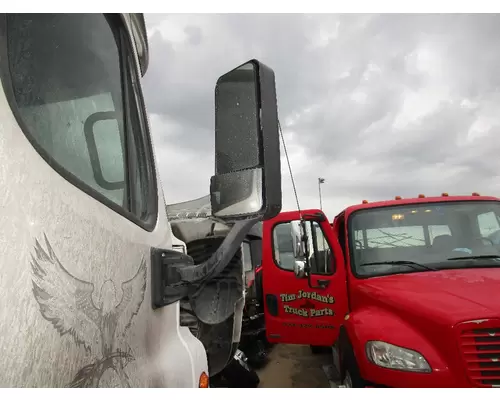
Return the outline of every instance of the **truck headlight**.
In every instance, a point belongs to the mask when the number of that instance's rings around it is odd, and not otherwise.
[[[430,373],[432,370],[428,363],[422,355],[415,351],[397,346],[381,341],[369,341],[366,345],[366,353],[369,360],[376,365],[386,368],[391,369],[412,372],[421,372]]]

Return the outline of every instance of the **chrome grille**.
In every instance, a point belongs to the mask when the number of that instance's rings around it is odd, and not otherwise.
[[[467,373],[469,378],[475,386],[486,387],[500,387],[500,320],[483,320],[481,321],[468,322],[459,325],[460,334],[460,348],[466,367]]]

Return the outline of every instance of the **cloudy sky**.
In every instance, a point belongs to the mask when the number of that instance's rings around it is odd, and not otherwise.
[[[466,194],[476,191],[500,196],[500,51],[498,45],[500,34],[500,15],[447,15],[219,14],[146,14],[150,44],[150,67],[143,81],[166,200],[171,203],[187,200],[208,194],[210,177],[214,169],[214,88],[217,77],[251,58],[256,58],[274,69],[276,76],[279,113],[298,191],[301,208],[319,208],[317,177],[323,177],[323,207],[330,219],[346,206],[366,200],[392,199],[395,195],[408,196],[439,194],[444,191],[454,194]],[[283,210],[296,209],[290,178],[282,150]]]

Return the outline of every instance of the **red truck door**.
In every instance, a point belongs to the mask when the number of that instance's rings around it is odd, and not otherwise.
[[[264,305],[267,337],[270,342],[324,346],[331,346],[338,336],[339,328],[347,312],[347,294],[346,279],[343,256],[338,241],[334,236],[330,223],[324,214],[319,210],[305,210],[280,213],[277,217],[263,223],[263,256],[262,254]],[[297,278],[294,271],[295,258],[291,227],[299,225],[301,214],[305,221],[308,240],[308,263],[310,267],[310,278]]]

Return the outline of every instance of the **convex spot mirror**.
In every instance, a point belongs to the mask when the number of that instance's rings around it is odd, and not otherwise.
[[[210,187],[212,215],[223,220],[233,220],[255,218],[266,220],[275,217],[281,210],[281,186],[280,153],[275,78],[273,70],[256,60],[251,60],[219,77],[215,90],[215,174],[211,179]]]

